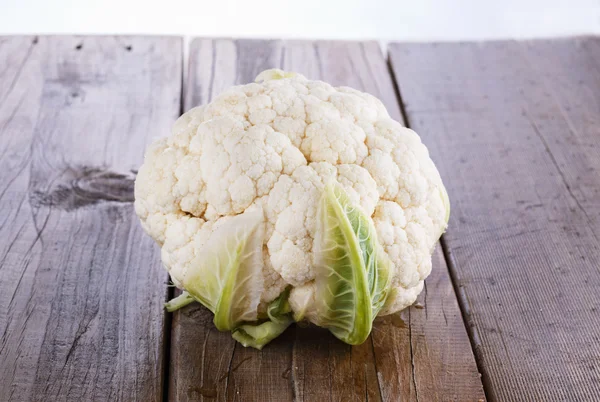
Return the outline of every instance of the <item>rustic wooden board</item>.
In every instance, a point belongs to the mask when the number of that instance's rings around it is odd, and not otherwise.
[[[153,137],[166,132],[179,113],[182,46],[180,38],[106,37],[0,37],[0,197],[0,326],[0,401],[162,400],[163,392],[165,316],[162,309],[167,278],[161,266],[157,247],[142,232],[132,207],[134,170],[141,162],[145,147]]]
[[[597,401],[600,395],[600,198],[600,38],[576,38],[546,41],[445,44],[391,44],[391,60],[410,125],[423,134],[448,188],[453,207],[449,231],[444,237],[449,259],[479,361],[490,401]]]
[[[413,401],[445,400],[476,401],[484,398],[482,386],[464,325],[442,255],[439,249],[434,258],[434,271],[428,282],[428,292],[420,297],[420,305],[395,315],[378,320],[371,338],[362,345],[353,348],[338,341],[325,330],[312,327],[306,328],[291,327],[285,334],[260,352],[236,344],[227,333],[220,333],[213,328],[211,312],[198,305],[189,306],[173,315],[169,395],[171,400],[241,400],[290,401],[356,400]],[[251,82],[261,70],[276,67],[297,71],[312,79],[323,79],[335,85],[348,85],[369,92],[383,100],[393,117],[401,121],[401,114],[386,63],[377,43],[231,40],[195,39],[191,44],[188,80],[186,87],[185,109],[208,102],[214,96],[231,85]]]

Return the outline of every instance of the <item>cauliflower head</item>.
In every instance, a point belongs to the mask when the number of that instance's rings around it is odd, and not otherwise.
[[[174,309],[196,299],[214,312],[217,329],[233,331],[233,336],[245,345],[261,348],[294,321],[307,320],[330,329],[338,338],[355,345],[367,339],[374,316],[400,311],[414,302],[430,272],[432,251],[448,222],[449,200],[438,172],[418,134],[391,119],[382,102],[370,95],[347,87],[338,87],[279,70],[268,70],[260,74],[255,83],[232,87],[208,104],[190,110],[176,121],[169,137],[158,139],[149,147],[135,183],[135,209],[146,232],[161,246],[161,259],[175,284],[186,292],[166,307]]]

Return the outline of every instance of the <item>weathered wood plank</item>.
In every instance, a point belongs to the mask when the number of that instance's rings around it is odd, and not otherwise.
[[[373,400],[395,401],[400,400],[476,400],[484,398],[482,388],[469,342],[442,255],[438,252],[435,257],[434,268],[427,298],[421,301],[421,308],[412,308],[401,315],[395,315],[377,321],[372,337],[363,345],[353,348],[335,339],[328,331],[313,327],[305,328],[291,327],[284,335],[260,352],[236,345],[229,335],[214,330],[211,313],[198,305],[189,306],[174,314],[171,350],[170,400],[268,400],[272,401]],[[395,119],[402,119],[386,63],[377,43],[337,42],[223,40],[195,39],[191,44],[189,78],[186,88],[186,109],[209,101],[212,97],[231,85],[251,82],[261,70],[277,67],[300,72],[310,78],[325,80],[335,85],[346,85],[365,90],[382,99]]]
[[[166,132],[179,111],[182,48],[180,38],[104,37],[6,37],[0,39],[0,60],[8,61],[0,71],[0,208],[3,212],[0,226],[0,399],[15,401],[46,400],[60,401],[105,400],[162,400],[165,317],[162,311],[166,279],[156,247],[142,232],[132,207],[134,170],[141,163],[145,147],[153,137]]]
[[[433,271],[426,281],[424,290],[412,307],[398,314],[381,318],[373,333],[373,338],[378,367],[399,367],[395,370],[379,370],[380,381],[388,385],[384,390],[386,400],[392,401],[397,399],[397,395],[402,395],[401,400],[435,401],[440,400],[465,401],[477,401],[485,399],[481,381],[475,365],[474,358],[453,287],[448,272],[441,248],[438,246],[433,256]],[[397,346],[390,354],[390,345],[403,345],[408,351],[408,355],[402,354]]]
[[[422,133],[444,177],[453,205],[450,227],[444,239],[474,343],[490,399],[504,401],[576,400],[581,401],[597,400],[600,393],[600,310],[598,295],[600,287],[600,201],[600,157],[600,38],[578,38],[546,41],[443,44],[393,44],[390,48],[391,59],[410,125]]]
[[[218,400],[246,400],[254,398],[269,398],[274,401],[286,401],[293,399],[290,370],[292,359],[293,333],[289,335],[290,329],[261,352],[239,346],[228,333],[220,333],[214,326],[212,313],[197,303],[173,313],[172,330],[170,384],[169,388],[170,400],[177,401]],[[216,95],[233,85],[251,82],[259,72],[278,65],[281,57],[281,44],[276,41],[244,41],[197,39],[191,42],[189,59],[188,80],[185,90],[186,94],[185,109],[208,102]]]

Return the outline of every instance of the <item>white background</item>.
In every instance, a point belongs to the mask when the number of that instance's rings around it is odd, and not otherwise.
[[[542,37],[581,34],[600,34],[600,0],[383,0],[212,0],[113,0],[97,1],[75,0],[0,0],[0,34],[37,33],[120,33],[143,34],[174,34],[191,36],[230,37],[357,39],[404,40],[441,40]]]

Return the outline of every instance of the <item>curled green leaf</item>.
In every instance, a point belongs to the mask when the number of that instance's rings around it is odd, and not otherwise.
[[[258,325],[243,325],[238,328],[232,333],[232,337],[239,342],[245,347],[249,346],[254,348],[260,350],[266,345],[285,331],[285,329],[295,321],[290,317],[288,317],[283,321],[278,322],[268,321]]]
[[[317,234],[315,239],[316,255],[315,277],[316,291],[316,308],[319,325],[328,328],[336,337],[349,344],[356,345],[365,341],[370,333],[373,320],[386,301],[390,285],[391,274],[389,261],[377,239],[374,226],[370,218],[359,208],[353,205],[348,196],[341,186],[334,182],[326,186],[319,209]]]
[[[246,347],[249,346],[261,350],[264,346],[284,332],[286,328],[294,322],[291,316],[291,311],[288,300],[290,289],[289,286],[277,299],[270,303],[267,309],[269,320],[260,324],[250,324],[242,325],[233,331],[232,337]]]
[[[204,247],[205,254],[197,265],[190,269],[182,281],[183,288],[195,299],[211,310],[214,314],[214,325],[221,331],[232,330],[243,322],[257,321],[257,308],[263,288],[262,262],[262,250],[264,235],[264,219],[262,213],[255,212],[242,214],[231,219],[217,229]]]

